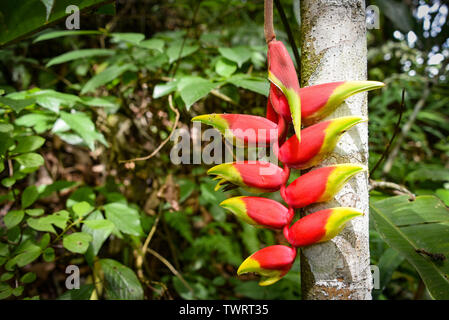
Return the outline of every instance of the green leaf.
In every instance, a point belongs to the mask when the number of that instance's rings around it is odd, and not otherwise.
[[[67,291],[59,297],[58,296],[58,300],[89,300],[95,287],[93,284],[84,284],[86,285],[81,285],[79,289],[72,289]]]
[[[104,209],[106,214],[106,218],[112,222],[118,230],[124,233],[136,236],[140,236],[144,233],[141,226],[140,217],[138,211],[132,208],[125,204],[116,202],[116,203],[105,204]]]
[[[7,188],[8,188],[14,185],[16,181],[15,179],[11,177],[7,177],[7,178],[2,179],[1,184],[2,182],[2,185],[6,187]]]
[[[39,194],[36,186],[34,185],[27,187],[22,194],[21,199],[21,204],[23,209],[27,208],[28,207],[34,203],[38,198]]]
[[[12,158],[15,160],[21,165],[25,168],[36,168],[41,166],[44,164],[44,160],[42,156],[40,154],[34,153],[26,153]]]
[[[41,252],[42,252],[40,247],[36,245],[32,244],[31,244],[21,253],[17,255],[14,259],[17,265],[20,267],[27,265],[35,260],[40,256]]]
[[[111,49],[79,49],[81,50],[76,50],[65,53],[54,58],[49,61],[46,65],[46,67],[48,67],[70,61],[92,57],[96,57],[109,56],[114,55],[115,51]]]
[[[84,202],[75,203],[77,204],[73,205],[72,209],[74,212],[78,217],[82,217],[86,215],[91,212],[94,208],[87,202],[83,201]]]
[[[55,260],[55,250],[53,248],[49,247],[50,248],[46,248],[43,252],[42,255],[45,262],[51,262]]]
[[[195,45],[191,46],[187,45],[182,46],[182,41],[176,41],[176,42],[170,45],[166,51],[166,53],[169,59],[169,64],[173,63],[174,62],[179,59],[181,59],[193,53],[199,49],[199,46]]]
[[[187,110],[189,110],[192,104],[209,94],[209,92],[217,87],[220,83],[213,83],[210,81],[202,78],[194,77],[187,77],[180,80],[178,87],[181,97],[186,105]]]
[[[104,219],[103,215],[99,211],[95,211],[82,223],[84,223],[82,231],[91,235],[93,239],[89,248],[89,250],[92,250],[93,255],[96,256],[101,248],[103,244],[110,235],[114,228],[114,224],[110,221]]]
[[[102,134],[96,131],[94,123],[91,120],[86,114],[81,112],[71,113],[61,112],[61,119],[75,132],[80,135],[90,149],[93,150],[95,149],[94,141],[99,141],[108,147],[108,145],[104,138]]]
[[[86,252],[88,248],[89,244],[89,242],[93,239],[91,235],[83,232],[77,232],[63,237],[63,246],[68,250],[75,253],[79,253],[82,254]]]
[[[442,254],[449,257],[449,247],[446,242],[441,240],[446,239],[449,232],[449,209],[437,198],[433,196],[418,196],[415,201],[410,202],[407,196],[398,196],[371,203],[371,212],[376,228],[383,239],[394,249],[401,253],[417,270],[432,296],[436,299],[449,299],[449,267],[448,258],[443,261],[415,252],[420,249],[432,254]]]
[[[224,77],[228,77],[232,75],[237,69],[237,64],[232,61],[225,58],[222,58],[217,61],[215,68],[216,73]]]
[[[14,273],[5,273],[0,276],[0,281],[7,281],[13,278],[14,277]]]
[[[226,81],[238,87],[244,88],[263,95],[268,96],[269,90],[269,83],[266,79],[262,78],[260,78],[252,77],[240,74],[236,74],[228,79]]]
[[[71,14],[66,12],[66,8],[70,5],[76,4],[82,12],[107,1],[103,0],[86,0],[73,2],[73,0],[60,0],[56,1],[52,0],[28,0],[19,4],[13,0],[2,0],[2,12],[5,13],[0,21],[0,27],[2,31],[0,34],[0,45],[4,45],[17,39],[36,32],[44,26],[63,18]],[[55,2],[55,6],[50,10],[50,6],[51,2]],[[78,34],[82,34],[80,30],[77,30]],[[65,35],[69,35],[69,31],[66,31]],[[45,6],[42,4],[45,2]]]
[[[8,284],[0,283],[0,300],[2,300],[8,298],[10,296],[11,296],[13,290]]]
[[[42,216],[40,215],[44,214],[44,209],[39,208],[37,209],[29,209],[25,210],[25,213],[30,216],[35,217]]]
[[[91,30],[64,30],[62,31],[56,31],[48,32],[37,37],[33,42],[34,43],[47,40],[68,36],[87,35],[96,35],[103,34],[99,31]]]
[[[165,83],[161,84],[158,84],[154,87],[153,96],[154,99],[157,99],[170,93],[175,91],[176,90],[178,85],[178,81],[172,81],[170,82]]]
[[[17,296],[15,297],[22,295],[24,288],[23,286],[19,286],[15,288],[14,288],[12,292],[14,296]]]
[[[421,181],[431,180],[432,181],[449,181],[449,171],[444,168],[440,168],[424,167],[417,170],[411,172],[407,175],[405,180],[410,182]]]
[[[56,232],[54,228],[51,223],[47,222],[49,221],[41,220],[44,218],[28,218],[27,221],[28,226],[33,229],[38,231],[49,232],[56,234]]]
[[[218,50],[222,56],[229,60],[234,61],[241,68],[242,64],[250,59],[252,55],[252,51],[249,48],[245,47],[235,47],[231,48],[218,48]]]
[[[165,42],[161,39],[148,39],[150,40],[145,40],[138,43],[138,46],[143,48],[148,49],[156,50],[160,52],[163,52],[164,44]]]
[[[92,188],[88,187],[81,187],[76,190],[71,194],[66,203],[66,207],[70,208],[75,204],[79,202],[85,201],[92,205],[93,206],[95,206],[95,201],[96,197],[94,192]]]
[[[56,232],[53,225],[61,229],[65,229],[67,222],[69,218],[69,212],[62,210],[47,216],[39,218],[31,218],[27,219],[27,222],[30,227],[38,231],[42,231],[49,232],[56,234]]]
[[[104,274],[105,284],[105,288],[107,299],[118,300],[140,300],[144,298],[143,293],[143,289],[134,271],[114,260],[110,259],[101,259],[100,262],[101,267]]]
[[[25,153],[37,150],[39,148],[45,143],[45,139],[39,136],[26,136],[24,137],[17,137],[16,140],[18,142],[17,146],[13,149],[13,153]]]
[[[20,223],[23,219],[24,215],[24,211],[22,210],[11,210],[5,215],[4,219],[4,223],[7,228],[10,229],[14,227]]]
[[[81,94],[83,94],[94,91],[98,87],[106,84],[118,78],[125,72],[131,68],[131,64],[126,64],[121,66],[113,65],[91,78],[84,86],[82,90],[81,89]]]
[[[33,272],[28,272],[20,278],[20,282],[26,284],[34,282],[36,279],[36,274]]]
[[[145,39],[145,35],[140,33],[112,33],[111,35],[113,38],[114,42],[124,41],[127,42],[137,45],[138,44],[144,39]]]
[[[393,273],[399,266],[403,262],[404,258],[399,252],[391,248],[387,248],[384,252],[380,258],[377,265],[379,269],[380,273],[379,277],[380,283],[379,293],[382,292],[391,279]]]
[[[437,189],[435,192],[437,196],[441,199],[446,206],[449,206],[449,190],[443,189]]]
[[[0,105],[4,105],[8,106],[16,112],[14,113],[18,113],[25,108],[34,104],[36,100],[32,99],[12,99],[5,97],[0,96]]]
[[[49,233],[45,233],[41,238],[39,244],[38,244],[42,250],[43,249],[44,249],[49,245],[51,238]]]

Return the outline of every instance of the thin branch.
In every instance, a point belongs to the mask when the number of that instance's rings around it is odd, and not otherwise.
[[[376,189],[390,189],[395,190],[398,194],[402,194],[407,195],[409,196],[411,200],[415,200],[416,198],[415,194],[414,194],[405,187],[401,185],[392,182],[382,181],[370,180],[370,184],[369,186],[370,191]]]
[[[274,31],[273,20],[273,0],[265,0],[264,3],[264,31],[266,42],[267,44],[276,39],[276,36]]]
[[[277,9],[284,27],[287,34],[290,45],[292,48],[296,63],[297,67],[297,71],[298,77],[300,77],[301,71],[300,57],[298,49],[295,42],[295,38],[292,32],[291,28],[280,0],[274,0]],[[299,81],[300,83],[300,78]]]
[[[398,137],[397,141],[393,150],[389,155],[383,169],[383,173],[389,173],[393,165],[395,159],[398,154],[403,141],[408,134],[415,121],[418,114],[424,106],[430,93],[429,83],[425,88],[421,98],[416,104],[414,108],[413,112],[410,117],[406,123],[402,128],[402,130]]]
[[[149,159],[156,155],[165,145],[171,138],[173,135],[178,125],[180,114],[178,110],[173,106],[173,100],[172,95],[169,95],[168,99],[170,108],[176,115],[175,121],[169,136],[149,155],[148,156],[131,159],[127,160],[122,160],[118,162],[123,163],[128,163],[138,161],[144,161]]]
[[[214,89],[212,91],[211,89],[211,94],[235,106],[239,105],[238,104],[230,98],[227,96],[219,92],[218,90]]]
[[[387,155],[394,140],[398,134],[400,129],[400,125],[402,118],[404,110],[405,98],[405,89],[403,89],[402,94],[401,104],[400,104],[398,112],[399,112],[399,116],[392,136],[385,149],[383,153],[373,168],[370,172],[369,176],[372,177],[374,173],[379,166]]]
[[[164,264],[186,287],[187,288],[192,292],[192,295],[194,293],[193,289],[190,286],[185,280],[182,276],[174,267],[168,260],[163,257],[157,252],[150,248],[148,248],[148,252],[154,256]]]
[[[146,239],[142,247],[142,253],[144,256],[148,248],[150,242],[157,228],[158,224],[160,220],[161,212],[163,210],[159,210],[159,212],[153,225],[151,230]]]

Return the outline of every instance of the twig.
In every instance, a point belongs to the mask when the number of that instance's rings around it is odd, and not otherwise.
[[[277,9],[284,27],[287,34],[290,45],[292,48],[296,63],[297,67],[297,73],[299,77],[301,73],[301,71],[300,56],[295,41],[295,37],[294,37],[287,18],[280,0],[274,0]],[[300,83],[300,78],[299,81]]]
[[[388,157],[383,169],[383,173],[389,173],[393,165],[395,159],[399,152],[401,145],[411,128],[415,121],[418,114],[424,106],[430,93],[430,89],[428,83],[425,88],[422,96],[415,106],[412,114],[406,123],[403,127],[401,132],[398,137],[397,141],[393,150]]]
[[[190,286],[185,280],[182,276],[173,266],[168,260],[163,257],[157,252],[150,248],[148,248],[148,252],[154,256],[162,262],[179,280],[194,294],[194,291]]]
[[[144,256],[148,248],[150,242],[157,228],[158,224],[159,223],[162,210],[159,210],[159,212],[153,225],[151,230],[146,239],[142,247],[142,253]]]
[[[173,135],[177,126],[179,121],[180,115],[179,111],[173,106],[173,99],[171,94],[168,98],[169,102],[169,106],[170,108],[176,115],[175,121],[169,136],[149,155],[144,157],[142,157],[126,160],[120,160],[119,163],[128,163],[138,161],[142,161],[147,160],[151,158],[157,154],[165,145],[171,138]]]
[[[218,90],[214,89],[212,91],[211,89],[211,94],[235,106],[238,106],[238,104],[232,100],[232,99],[225,95],[219,92]]]
[[[392,182],[371,180],[370,178],[370,184],[369,189],[370,191],[377,188],[384,189],[392,189],[396,191],[400,194],[404,194],[409,196],[411,200],[415,200],[416,198],[415,194],[414,194],[405,187],[398,184]]]
[[[266,42],[267,44],[276,39],[276,36],[274,31],[273,20],[273,0],[265,0],[264,3],[264,31]]]
[[[170,66],[170,74],[171,74],[170,78],[174,77],[180,63],[182,52],[184,48],[186,40],[187,40],[188,33],[188,31],[183,39],[180,49],[179,54],[173,69],[171,69],[174,66],[172,65]],[[202,0],[201,0],[197,2],[197,6],[195,8],[193,16],[190,24],[190,28],[192,28],[194,25]]]
[[[404,110],[405,96],[405,89],[403,89],[402,94],[401,104],[400,104],[398,112],[399,112],[399,116],[392,136],[385,149],[383,153],[369,174],[372,177],[374,173],[379,166],[387,155],[394,140],[398,134],[399,133],[399,129],[403,114]]]

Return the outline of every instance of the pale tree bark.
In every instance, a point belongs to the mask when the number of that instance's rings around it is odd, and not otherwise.
[[[369,230],[368,173],[356,175],[336,196],[333,201],[308,207],[302,214],[307,214],[325,208],[344,206],[359,208],[365,215],[352,220],[340,235],[327,242],[311,246],[301,251],[301,262],[302,290],[304,299],[371,299],[372,280],[369,253]],[[365,9],[365,0],[301,0],[301,78],[302,86],[306,86],[342,80],[367,80],[367,55]],[[368,166],[368,127],[366,122],[356,126],[343,135],[332,155],[319,166],[324,166],[339,163],[360,163]],[[362,115],[367,117],[367,93],[359,93],[348,99],[329,118],[352,115]]]

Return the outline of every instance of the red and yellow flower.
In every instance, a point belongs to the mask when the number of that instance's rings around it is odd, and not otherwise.
[[[239,275],[247,273],[257,273],[262,277],[258,285],[265,286],[273,284],[282,278],[291,268],[296,257],[296,250],[297,249],[282,245],[274,245],[262,249],[256,252],[246,259],[243,262],[238,269],[237,274]]]
[[[363,215],[363,213],[353,208],[347,207],[338,207],[334,208],[326,209],[312,213],[298,220],[290,228],[287,224],[284,228],[284,236],[291,245],[295,247],[301,247],[308,246],[313,244],[327,241],[333,238],[341,232],[345,226],[347,222],[356,217]]]

